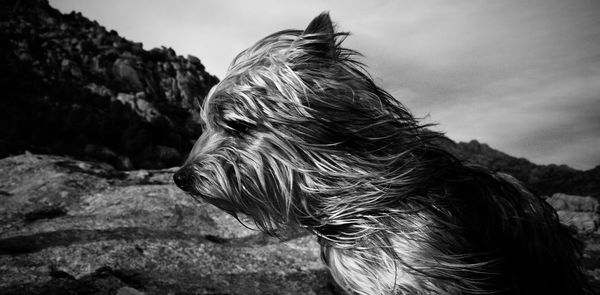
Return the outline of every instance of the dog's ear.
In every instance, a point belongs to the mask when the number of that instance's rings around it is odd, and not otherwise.
[[[335,38],[334,27],[328,12],[323,12],[313,19],[309,24],[302,34],[303,38],[311,41],[303,45],[309,48],[311,53],[320,57],[327,58],[333,58],[335,55]]]
[[[303,35],[310,34],[324,34],[333,35],[334,32],[333,25],[328,12],[322,12],[310,22],[306,29],[304,30]]]

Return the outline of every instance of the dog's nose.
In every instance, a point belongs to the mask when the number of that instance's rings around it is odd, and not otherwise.
[[[180,169],[173,175],[173,179],[176,185],[183,190],[186,190],[190,183],[191,177],[191,170],[186,167],[184,167]]]

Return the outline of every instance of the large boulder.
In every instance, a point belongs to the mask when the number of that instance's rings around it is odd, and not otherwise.
[[[598,199],[587,196],[577,196],[560,193],[556,193],[545,200],[557,211],[560,221],[568,226],[575,228],[581,234],[591,233],[597,230],[600,225],[599,204]]]
[[[591,233],[597,230],[600,223],[600,218],[597,213],[591,212],[583,212],[560,210],[562,211],[557,211],[560,221],[564,224],[577,230],[577,232],[585,234],[587,233]]]
[[[119,172],[103,164],[78,161],[63,157],[26,154],[0,160],[0,274],[0,294],[263,294],[336,294],[337,290],[319,256],[318,245],[315,238],[305,232],[290,230],[281,241],[243,226],[234,218],[209,204],[197,201],[183,193],[171,183],[172,170],[164,170]]]

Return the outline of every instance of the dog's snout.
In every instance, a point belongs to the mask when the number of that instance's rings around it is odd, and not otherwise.
[[[191,169],[187,168],[188,167],[184,167],[180,169],[173,175],[173,179],[176,185],[183,190],[187,190],[187,188],[189,185],[191,181],[192,176],[191,173],[192,173]]]

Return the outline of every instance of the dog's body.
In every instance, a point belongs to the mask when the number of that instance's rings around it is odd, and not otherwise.
[[[419,125],[406,109],[386,92],[377,87],[355,59],[355,52],[339,47],[346,34],[335,32],[328,14],[322,14],[313,20],[305,31],[287,30],[268,36],[236,57],[227,75],[208,96],[203,107],[204,132],[194,147],[186,163],[175,176],[176,183],[192,195],[203,199],[234,215],[248,215],[262,231],[276,235],[279,228],[291,225],[304,227],[319,237],[323,258],[338,283],[350,292],[363,294],[590,294],[580,264],[580,245],[558,221],[554,210],[542,200],[529,193],[510,177],[492,174],[483,169],[466,165],[434,144],[440,136]]]

